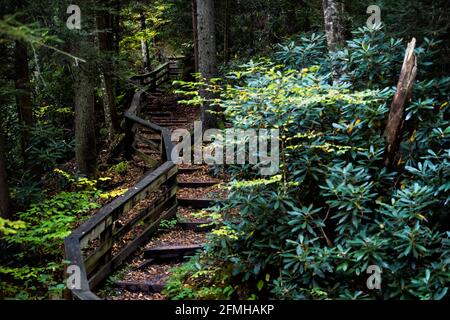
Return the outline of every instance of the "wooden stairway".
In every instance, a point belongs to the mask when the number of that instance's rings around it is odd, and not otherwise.
[[[200,211],[209,207],[218,199],[226,197],[226,193],[217,186],[226,179],[218,179],[210,176],[208,166],[196,165],[180,165],[178,173],[178,191],[177,195],[178,207],[175,221],[168,221],[169,227],[161,227],[159,231],[144,248],[139,251],[125,269],[118,272],[120,279],[115,282],[117,294],[107,298],[118,300],[160,300],[165,298],[160,294],[172,268],[177,266],[203,247],[207,240],[207,234],[214,228],[210,219],[196,215]],[[199,118],[198,110],[177,105],[178,96],[172,95],[150,94],[148,97],[147,106],[142,113],[142,118],[172,131],[179,128],[193,130],[193,122]],[[140,143],[137,147],[138,151],[153,159],[156,163],[160,161],[159,156],[148,143],[158,144],[158,137],[144,130],[140,133],[148,144]]]

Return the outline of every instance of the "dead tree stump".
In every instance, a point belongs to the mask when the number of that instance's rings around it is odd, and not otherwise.
[[[399,149],[400,145],[404,120],[404,116],[405,104],[409,102],[411,98],[412,89],[416,78],[417,70],[417,62],[414,52],[416,41],[414,37],[407,47],[403,64],[397,86],[397,90],[390,108],[389,119],[384,134],[387,143],[385,153],[385,165],[389,168],[394,167],[397,153]]]

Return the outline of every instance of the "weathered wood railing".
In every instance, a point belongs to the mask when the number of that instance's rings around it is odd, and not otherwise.
[[[147,175],[127,192],[99,210],[94,216],[71,233],[65,240],[65,255],[69,266],[75,266],[79,268],[71,268],[70,278],[75,280],[71,282],[70,293],[73,298],[84,300],[97,300],[101,298],[91,292],[114,271],[137,249],[146,243],[151,236],[158,228],[161,220],[171,218],[176,214],[177,204],[176,196],[177,188],[177,167],[171,160],[172,145],[170,132],[166,129],[141,118],[140,113],[145,95],[144,90],[135,94],[130,107],[125,114],[126,133],[125,140],[125,150],[128,155],[136,152],[135,144],[138,137],[137,132],[140,127],[160,135],[160,147],[161,163],[156,169]],[[170,69],[171,63],[167,63],[150,73],[139,77],[139,82],[159,85],[170,78]],[[135,211],[124,223],[123,220],[134,206],[144,200],[151,200],[145,203],[145,207]],[[131,239],[121,247],[119,246],[125,235],[131,235]]]
[[[170,60],[163,64],[154,70],[148,73],[134,76],[130,79],[142,86],[146,86],[150,91],[156,90],[156,88],[168,80],[172,77],[180,74],[181,70],[180,64],[183,57],[176,57],[168,59]]]

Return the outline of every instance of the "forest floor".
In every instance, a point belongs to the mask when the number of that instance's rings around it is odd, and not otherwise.
[[[212,223],[204,209],[210,206],[209,200],[219,200],[227,197],[227,191],[220,186],[229,178],[223,173],[213,177],[208,166],[183,164],[179,166],[179,172],[177,178],[179,186],[177,197],[179,204],[177,211],[176,218],[162,223],[158,231],[145,246],[136,251],[123,267],[112,275],[104,286],[96,293],[103,298],[111,300],[162,300],[166,298],[160,293],[171,273],[171,269],[180,265],[188,257],[192,255],[208,241],[208,234],[211,229],[206,226]],[[148,104],[143,116],[154,123],[172,130],[183,128],[192,131],[194,122],[200,118],[198,107],[178,105],[179,96],[162,94],[148,94]],[[167,259],[149,258],[147,250],[183,251],[176,257]],[[202,203],[196,203],[197,199]],[[132,214],[132,209],[128,214]]]

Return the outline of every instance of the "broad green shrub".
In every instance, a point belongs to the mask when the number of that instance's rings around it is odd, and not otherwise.
[[[32,128],[31,132],[30,155],[38,166],[45,170],[49,170],[61,163],[61,161],[68,159],[72,155],[75,143],[74,140],[67,139],[63,129],[52,124],[43,122],[37,124]]]
[[[285,48],[277,54],[275,63],[249,63],[229,76],[230,84],[224,88],[217,102],[223,107],[228,120],[237,128],[278,128],[280,132],[280,170],[278,175],[269,178],[258,176],[258,172],[242,166],[227,167],[234,177],[229,186],[231,194],[220,210],[238,209],[239,216],[226,216],[222,231],[214,234],[206,250],[194,259],[195,263],[184,267],[176,275],[167,292],[172,297],[183,297],[183,282],[189,289],[189,297],[208,286],[233,289],[231,298],[325,299],[441,299],[448,296],[450,251],[449,215],[450,209],[450,145],[449,78],[434,79],[428,77],[422,62],[428,63],[427,48],[418,48],[419,74],[407,112],[396,169],[388,170],[384,165],[385,141],[383,135],[406,43],[396,40],[385,40],[379,31],[360,29],[358,38],[348,42],[341,55],[350,57],[345,66],[351,82],[332,85],[328,55],[319,53],[325,50],[318,35],[296,47]],[[367,285],[369,265],[382,268],[382,290],[370,290]],[[191,275],[213,271],[221,276],[221,282],[213,277],[192,279]],[[311,56],[312,66],[304,57]],[[425,39],[425,47],[432,42]]]
[[[73,227],[87,219],[91,211],[100,207],[99,200],[103,195],[101,191],[96,188],[96,182],[82,178],[76,178],[69,174],[57,169],[55,173],[60,174],[70,185],[72,190],[60,192],[46,200],[33,205],[26,211],[17,213],[18,221],[0,220],[0,246],[4,254],[0,259],[0,298],[29,299],[37,299],[48,298],[49,294],[60,293],[66,286],[62,283],[63,257],[63,242],[65,237],[69,235]]]

